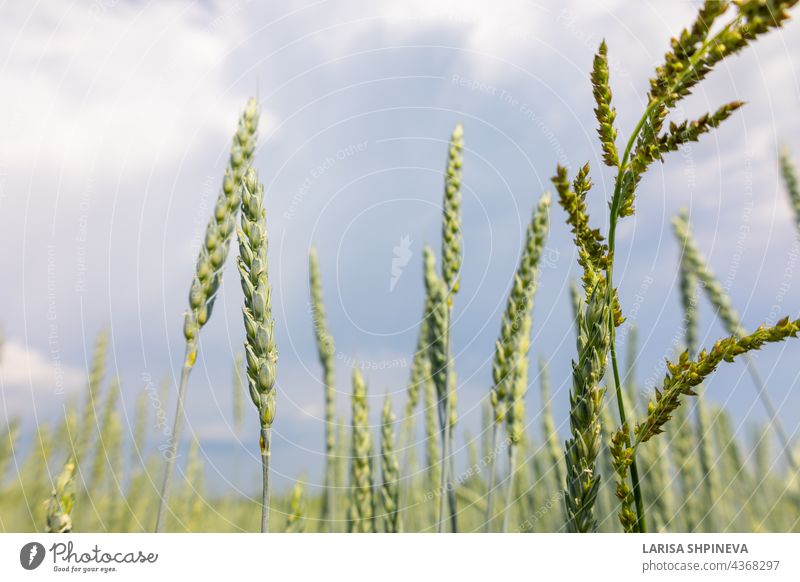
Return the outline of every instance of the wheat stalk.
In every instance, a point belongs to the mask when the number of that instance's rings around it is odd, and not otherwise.
[[[633,214],[636,189],[643,175],[653,162],[715,128],[742,105],[737,101],[723,105],[712,114],[706,114],[692,122],[672,123],[664,130],[664,120],[672,109],[723,59],[738,52],[759,36],[781,25],[788,17],[786,10],[798,0],[766,2],[759,0],[740,0],[736,2],[738,14],[717,30],[714,24],[728,9],[730,2],[715,0],[706,0],[693,24],[674,39],[662,65],[657,67],[655,76],[651,79],[647,106],[630,136],[620,157],[616,145],[615,114],[611,101],[606,44],[602,42],[595,58],[591,77],[595,99],[599,134],[604,153],[604,162],[617,170],[610,208],[607,248],[600,248],[596,236],[588,236],[581,228],[582,224],[572,224],[578,239],[590,244],[583,244],[583,262],[594,257],[604,259],[602,265],[595,260],[595,271],[599,266],[603,271],[610,314],[608,330],[611,360],[621,425],[627,427],[616,354],[616,328],[623,320],[613,282],[616,230],[619,219]],[[641,532],[647,531],[634,450],[632,459],[616,459],[629,467],[636,509],[636,529]],[[592,280],[587,281],[585,268],[584,285],[587,297],[591,295]],[[629,446],[620,442],[615,450]],[[588,235],[600,234],[590,231]]]
[[[99,405],[99,395],[106,371],[106,363],[108,351],[108,334],[107,330],[101,330],[98,334],[94,348],[88,380],[87,394],[79,430],[74,442],[73,451],[76,463],[82,463],[84,456],[91,445],[91,437],[98,428],[98,420],[97,409]]]
[[[100,424],[99,437],[93,459],[88,490],[91,491],[100,486],[106,470],[112,458],[110,450],[113,446],[113,433],[114,415],[118,400],[120,396],[120,382],[117,376],[112,381],[103,404],[103,409],[100,418]]]
[[[349,532],[366,533],[374,531],[374,508],[371,457],[372,451],[372,443],[368,421],[367,393],[365,384],[360,370],[356,368],[353,374],[351,464],[351,491],[348,521]]]
[[[302,482],[298,481],[293,486],[290,504],[290,510],[287,514],[286,524],[284,530],[287,533],[303,533],[305,530],[305,520],[304,516],[305,510],[303,499],[303,492],[304,488]]]
[[[448,374],[449,362],[449,328],[448,321],[449,313],[447,288],[444,282],[436,273],[433,251],[427,245],[423,251],[425,271],[426,294],[430,299],[426,316],[429,326],[428,349],[428,359],[431,365],[431,378],[436,391],[441,447],[441,456],[439,466],[440,481],[438,491],[440,501],[438,506],[436,519],[437,531],[441,532],[443,527],[448,479],[448,450],[450,438],[449,422],[450,412],[449,387],[450,383]]]
[[[568,181],[566,168],[559,166],[552,180],[559,194],[559,203],[567,213],[567,222],[572,228],[578,250],[578,261],[583,270],[582,279],[585,301],[573,302],[576,316],[578,361],[573,361],[572,386],[570,397],[570,425],[571,437],[566,444],[566,487],[565,504],[567,515],[567,530],[571,532],[596,532],[597,524],[593,509],[601,482],[596,467],[600,449],[601,421],[605,389],[599,385],[605,373],[610,339],[608,331],[610,319],[621,318],[615,294],[611,302],[607,301],[606,279],[603,271],[609,261],[608,249],[599,232],[590,227],[585,199],[590,187],[589,168],[586,164],[578,172],[572,184]],[[618,388],[618,406],[623,410],[621,392]]]
[[[201,526],[203,513],[205,504],[204,495],[204,469],[202,460],[200,454],[200,446],[197,439],[193,439],[190,445],[187,456],[185,480],[186,490],[186,529],[190,532],[199,531]]]
[[[19,419],[15,418],[8,423],[0,440],[0,488],[2,487],[6,473],[11,462],[14,457],[15,447],[20,431],[20,423]]]
[[[554,481],[560,486],[564,481],[564,474],[562,466],[564,457],[563,457],[559,442],[559,437],[555,427],[555,423],[552,410],[552,404],[550,386],[550,376],[547,362],[544,358],[540,358],[539,363],[540,391],[542,406],[542,433],[546,446],[546,451],[549,464],[554,473]]]
[[[693,236],[688,217],[684,212],[673,219],[674,231],[682,247],[682,260],[702,284],[707,296],[730,335],[743,336],[747,333],[729,296],[708,265],[708,261],[699,248]],[[755,365],[749,355],[745,354],[744,361],[756,389],[757,395],[768,414],[771,423],[782,444],[783,452],[789,464],[795,472],[800,472],[800,465],[793,455],[790,439],[780,420],[777,410]]]
[[[604,330],[609,316],[606,304],[602,296],[603,288],[598,287],[585,306],[581,305],[578,315],[580,333],[577,341],[578,361],[573,363],[573,383],[570,395],[570,427],[571,437],[566,444],[567,489],[565,499],[567,514],[567,530],[574,533],[596,531],[597,523],[593,510],[601,480],[596,467],[600,446],[600,412],[605,389],[599,385],[605,369],[608,337]]]
[[[250,99],[239,119],[221,189],[217,198],[214,210],[206,228],[205,237],[200,249],[189,293],[189,308],[185,313],[183,331],[186,343],[170,445],[166,460],[167,464],[161,489],[161,497],[155,525],[155,532],[162,531],[183,422],[185,397],[189,378],[197,357],[200,331],[210,318],[222,279],[222,271],[226,260],[240,205],[240,184],[245,170],[251,163],[255,149],[259,112],[258,104],[254,99]]]
[[[427,356],[427,342],[429,334],[429,328],[426,315],[430,309],[428,297],[426,295],[422,318],[420,322],[417,342],[412,363],[407,391],[407,397],[404,415],[404,424],[401,436],[401,448],[405,449],[410,443],[414,433],[414,413],[420,401],[423,387],[430,379],[430,363]],[[409,453],[410,446],[406,451],[406,457]]]
[[[443,200],[443,214],[441,247],[442,259],[442,278],[447,288],[449,294],[455,295],[458,291],[460,286],[460,276],[462,257],[461,209],[462,153],[464,145],[463,138],[463,128],[462,124],[457,124],[450,137],[447,163],[445,175],[445,186]]]
[[[245,393],[243,372],[244,366],[244,354],[241,352],[237,352],[234,357],[233,367],[232,382],[233,393],[232,394],[232,412],[234,429],[236,433],[241,432],[244,424]]]
[[[148,409],[149,399],[147,394],[143,389],[136,398],[133,434],[133,445],[130,451],[130,460],[131,474],[124,499],[126,509],[122,525],[122,531],[131,531],[136,521],[137,510],[144,497],[147,474],[145,464],[145,452],[147,448]]]
[[[713,447],[708,435],[707,405],[698,392],[696,408],[696,429],[697,455],[688,450],[679,451],[677,457],[683,460],[681,470],[689,471],[695,467],[695,458],[699,459],[700,481],[705,494],[706,518],[712,522],[711,531],[717,530],[713,521],[713,506],[720,490],[719,478],[717,472],[712,470]],[[685,246],[682,250],[679,270],[681,301],[684,313],[685,331],[685,345],[690,357],[694,357],[698,350],[698,317],[697,294],[698,279],[695,271],[688,258],[690,254]],[[696,495],[689,494],[689,487],[685,487],[684,491],[687,496],[687,515],[689,530],[699,524],[699,515],[701,511],[697,506]],[[686,442],[684,449],[688,449],[692,434],[681,427],[676,430],[676,438]],[[679,216],[688,226],[688,215],[684,210]],[[682,419],[687,415],[679,414],[679,425]],[[687,475],[686,482],[691,478]]]
[[[797,172],[791,160],[788,149],[783,149],[780,153],[779,159],[781,174],[784,181],[789,199],[793,209],[795,217],[795,225],[800,232],[800,181],[798,181]]]
[[[508,410],[506,414],[506,430],[508,441],[508,473],[505,504],[503,508],[502,532],[507,532],[510,513],[510,509],[513,504],[513,487],[517,473],[519,449],[523,444],[523,439],[525,432],[525,398],[528,388],[528,371],[529,363],[528,354],[530,347],[530,336],[532,325],[532,317],[529,310],[524,317],[521,331],[517,355],[518,361],[514,368],[514,376],[509,398]]]
[[[437,532],[443,531],[446,501],[450,500],[450,519],[453,532],[457,531],[456,500],[449,476],[451,435],[450,421],[454,404],[450,396],[450,370],[451,366],[450,345],[450,322],[453,300],[460,287],[460,273],[462,257],[461,208],[461,194],[463,138],[463,126],[457,124],[450,138],[444,188],[441,252],[442,258],[441,278],[429,276],[426,269],[426,291],[433,304],[426,313],[429,325],[428,355],[439,402],[440,427],[442,436],[440,498],[437,517]],[[425,261],[432,260],[432,251],[425,249],[431,258]]]
[[[440,426],[439,420],[437,414],[437,401],[436,388],[432,380],[429,379],[424,382],[425,431],[426,453],[428,470],[429,486],[432,489],[438,487],[441,479],[441,471]],[[430,364],[426,358],[426,369],[430,370]],[[430,379],[429,370],[427,374]]]
[[[70,456],[64,465],[61,472],[56,479],[50,498],[47,503],[47,533],[71,533],[73,526],[71,514],[75,503],[74,482],[74,476],[76,465],[74,457]]]
[[[246,335],[244,342],[249,393],[258,412],[260,428],[260,447],[262,463],[262,509],[261,530],[264,534],[269,531],[269,463],[271,452],[271,433],[276,407],[275,383],[277,370],[277,351],[274,339],[274,322],[271,311],[271,300],[272,288],[268,278],[266,216],[263,204],[264,189],[255,170],[249,168],[243,178],[241,192],[241,225],[237,232],[239,244],[239,253],[237,261],[244,297],[243,316]]]
[[[525,329],[533,306],[533,298],[536,290],[539,262],[549,228],[549,211],[551,196],[545,192],[535,208],[526,231],[526,237],[502,318],[499,338],[496,343],[492,367],[492,387],[489,398],[493,409],[492,446],[488,459],[489,487],[487,494],[485,526],[487,531],[491,530],[496,472],[494,466],[494,461],[500,447],[500,434],[504,420],[509,428],[509,460],[513,458],[513,444],[518,443],[521,436],[521,414],[524,409],[524,397],[527,385],[521,386],[519,380],[520,367],[527,364],[527,349],[529,342],[530,328]]]
[[[311,301],[315,336],[318,349],[319,359],[323,369],[324,383],[325,415],[325,444],[326,450],[325,487],[322,519],[331,522],[334,513],[335,493],[333,479],[334,463],[333,456],[335,448],[335,432],[334,428],[335,416],[335,373],[334,369],[335,349],[332,335],[327,327],[317,253],[313,247],[309,254],[309,272]]]
[[[347,461],[350,457],[351,445],[347,430],[347,424],[345,420],[341,418],[337,418],[336,423],[337,429],[337,447],[335,459],[334,482],[336,492],[347,492],[347,487],[348,466]],[[338,514],[342,515],[342,510],[339,508]],[[334,514],[334,520],[338,519],[337,514]],[[337,508],[345,506],[337,504]]]
[[[382,412],[381,435],[381,474],[382,478],[381,495],[384,513],[383,517],[384,525],[384,531],[388,533],[398,533],[402,531],[402,526],[399,509],[399,483],[400,471],[395,449],[395,438],[393,426],[395,417],[391,409],[391,402],[387,396]]]
[[[675,410],[680,406],[682,397],[695,395],[694,388],[703,382],[705,378],[713,373],[721,362],[725,361],[729,362],[768,343],[780,342],[790,337],[795,337],[800,329],[800,320],[794,321],[785,318],[772,327],[761,326],[751,334],[743,336],[734,335],[717,341],[710,352],[701,351],[695,360],[690,359],[688,352],[683,352],[676,362],[667,362],[668,371],[661,390],[657,390],[655,399],[648,404],[647,415],[644,420],[636,425],[632,433],[634,437],[632,441],[627,426],[623,426],[615,433],[612,441],[615,466],[618,476],[618,494],[623,503],[623,514],[620,519],[627,532],[633,530],[635,517],[629,511],[630,492],[626,485],[627,471],[631,464],[637,448],[661,432]]]

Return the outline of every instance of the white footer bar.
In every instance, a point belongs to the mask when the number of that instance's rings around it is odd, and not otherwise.
[[[318,580],[350,582],[364,580],[419,582],[430,580],[496,580],[506,576],[523,576],[519,580],[671,580],[714,581],[743,580],[800,581],[800,534],[669,534],[627,535],[617,534],[578,535],[555,534],[461,535],[408,534],[397,535],[295,534],[82,534],[60,535],[30,534],[1,534],[0,539],[0,580],[82,580],[137,581],[194,579],[239,582],[246,579],[294,581]]]

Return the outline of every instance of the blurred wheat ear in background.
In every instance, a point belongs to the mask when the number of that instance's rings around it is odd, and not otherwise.
[[[335,424],[335,372],[334,368],[335,350],[333,337],[328,328],[325,316],[321,279],[317,251],[313,247],[309,255],[309,273],[312,311],[315,335],[319,359],[323,369],[324,396],[325,406],[325,474],[323,511],[321,518],[325,527],[332,531],[335,518],[335,464],[334,453],[336,445]]]

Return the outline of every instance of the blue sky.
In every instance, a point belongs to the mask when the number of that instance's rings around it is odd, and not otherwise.
[[[374,414],[387,393],[401,407],[422,306],[421,250],[427,242],[438,250],[442,177],[448,133],[459,120],[465,127],[463,284],[454,309],[454,341],[462,427],[475,433],[489,385],[492,351],[526,223],[558,162],[574,169],[589,160],[594,182],[589,204],[595,226],[605,228],[612,176],[601,163],[588,76],[596,46],[607,38],[619,132],[625,136],[642,112],[648,78],[675,34],[693,18],[696,2],[573,2],[562,5],[519,1],[291,2],[128,2],[98,1],[5,5],[0,23],[0,71],[6,88],[0,95],[0,221],[5,249],[0,257],[5,344],[0,372],[4,417],[22,416],[27,424],[57,417],[67,397],[81,393],[95,335],[104,326],[112,332],[111,373],[121,377],[126,412],[148,382],[177,376],[183,349],[181,322],[198,245],[221,178],[235,121],[248,96],[257,94],[263,109],[256,165],[265,183],[279,363],[274,469],[281,479],[318,478],[323,447],[322,391],[308,303],[307,252],[315,244],[319,250],[329,321],[337,347],[338,414],[349,421],[349,380],[355,361],[365,364]],[[679,117],[695,117],[733,98],[748,102],[720,130],[654,167],[641,184],[635,216],[620,225],[616,277],[625,311],[640,330],[639,383],[650,389],[662,376],[661,365],[680,336],[676,273],[678,251],[668,221],[681,207],[689,206],[700,243],[750,328],[783,313],[797,314],[795,226],[775,165],[779,145],[788,145],[800,160],[800,26],[795,21],[717,69],[686,101]],[[242,349],[241,296],[235,270],[229,267],[213,318],[203,331],[201,355],[190,385],[188,434],[198,437],[208,457],[207,475],[218,484],[250,491],[256,475],[256,417],[248,402],[246,427],[240,434],[231,427],[232,354]],[[567,284],[578,272],[563,212],[556,204],[534,315],[532,357],[550,361],[557,419],[565,433],[570,358],[575,354]],[[800,345],[792,342],[765,350],[756,358],[790,433],[800,424],[797,359]],[[730,409],[742,431],[765,418],[741,364],[724,368],[706,387],[709,399]],[[407,236],[410,259],[392,287],[393,251]],[[707,346],[724,332],[704,306],[701,337]],[[532,432],[537,439],[540,402],[534,373],[528,403]],[[153,427],[151,440],[164,439]]]

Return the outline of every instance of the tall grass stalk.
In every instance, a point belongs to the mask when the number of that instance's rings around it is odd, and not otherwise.
[[[796,337],[800,328],[800,320],[794,321],[784,318],[775,325],[769,327],[761,326],[751,334],[739,337],[735,335],[717,341],[710,351],[701,351],[694,360],[689,358],[688,352],[683,352],[676,362],[667,362],[667,374],[664,379],[662,390],[658,391],[654,399],[648,404],[647,415],[634,428],[631,434],[625,425],[618,429],[613,438],[613,452],[616,472],[618,476],[618,491],[624,507],[631,494],[625,487],[627,480],[627,473],[638,447],[664,431],[664,426],[670,419],[685,397],[695,395],[694,389],[716,370],[723,361],[732,362],[736,358],[761,348],[764,344],[781,342],[789,338]],[[632,531],[634,524],[634,516],[627,512],[620,519],[626,531]]]
[[[363,533],[374,532],[374,507],[372,465],[371,459],[372,451],[372,441],[369,427],[367,397],[367,389],[360,370],[355,368],[353,374],[352,418],[351,447],[351,472],[350,503],[348,519],[348,528],[349,532]]]
[[[311,301],[315,334],[319,359],[323,369],[325,421],[325,449],[326,453],[325,470],[325,488],[322,518],[324,522],[332,520],[335,509],[334,469],[335,433],[335,372],[334,368],[335,352],[333,337],[328,328],[326,320],[318,258],[316,250],[312,248],[309,257],[309,270]]]
[[[709,438],[707,405],[698,386],[696,408],[696,431],[694,440],[697,450],[690,450],[677,451],[677,458],[682,459],[681,470],[686,472],[699,467],[699,475],[693,477],[697,483],[691,491],[686,487],[684,492],[686,497],[688,526],[690,530],[700,525],[701,507],[706,507],[706,518],[701,521],[709,523],[711,531],[715,530],[713,507],[720,490],[719,478],[717,472],[712,470],[712,447]],[[685,328],[684,341],[689,357],[694,358],[698,351],[698,278],[689,258],[691,250],[683,246],[679,269],[681,302],[684,314],[684,322]],[[682,427],[675,430],[682,442],[692,437],[689,425],[686,430]],[[703,492],[702,502],[698,503],[696,495],[692,494],[696,488],[702,488]],[[688,215],[685,210],[679,216],[688,226]],[[680,412],[679,419],[687,416]]]
[[[46,532],[51,533],[71,533],[73,526],[71,514],[75,503],[74,479],[76,464],[74,457],[70,456],[64,465],[61,472],[57,477],[47,504]]]
[[[527,377],[527,353],[530,343],[530,327],[526,327],[530,320],[537,283],[539,263],[549,228],[549,209],[551,201],[551,196],[545,192],[534,209],[531,220],[526,230],[526,236],[513,282],[502,318],[500,334],[496,343],[492,367],[492,388],[489,395],[493,411],[492,426],[492,449],[488,457],[489,487],[487,493],[486,531],[490,531],[494,515],[493,505],[496,473],[495,461],[500,449],[500,436],[503,423],[507,422],[509,429],[508,453],[511,468],[515,462],[513,447],[521,438],[521,414],[524,409],[524,394],[527,387],[527,378],[522,386],[519,382],[523,366]]]
[[[736,2],[736,14],[725,23],[715,26],[730,6],[728,1],[706,0],[693,24],[680,33],[665,56],[665,63],[658,67],[651,81],[647,107],[632,131],[620,156],[617,149],[617,133],[614,125],[616,113],[612,106],[606,43],[602,42],[594,61],[592,82],[596,105],[595,109],[604,162],[616,170],[613,196],[610,202],[607,248],[602,249],[606,299],[611,315],[608,326],[611,362],[623,433],[628,431],[622,396],[616,350],[616,328],[623,320],[613,281],[613,270],[616,253],[616,232],[619,219],[633,214],[636,189],[641,179],[651,164],[715,128],[743,104],[737,101],[722,105],[712,114],[705,114],[696,120],[670,124],[666,131],[663,124],[667,116],[720,61],[740,51],[759,36],[782,25],[789,17],[786,10],[798,0],[778,0],[768,3],[757,0],[743,0]],[[647,531],[634,449],[630,459],[617,459],[629,468],[636,509],[636,531]]]
[[[292,489],[290,504],[290,508],[288,512],[284,531],[287,533],[303,533],[305,530],[305,505],[303,499],[303,493],[304,489],[302,481],[297,481]]]
[[[798,178],[797,171],[791,159],[788,149],[783,148],[780,153],[779,160],[781,173],[794,214],[795,220],[795,226],[800,234],[800,181]]]
[[[532,325],[532,318],[529,307],[523,322],[518,353],[518,361],[515,367],[513,383],[509,397],[509,404],[506,419],[506,429],[508,440],[508,476],[507,480],[505,504],[503,508],[502,533],[507,532],[513,501],[514,486],[517,475],[518,457],[524,444],[525,428],[525,398],[528,387],[528,369],[529,365],[528,354],[530,347],[530,336]]]
[[[99,429],[98,416],[97,412],[100,405],[100,391],[105,377],[109,338],[107,330],[101,330],[96,339],[88,379],[87,393],[80,425],[73,446],[72,452],[78,465],[77,470],[82,476],[85,471],[81,468],[85,456],[92,443],[92,435]]]
[[[747,333],[741,321],[741,317],[733,305],[729,296],[708,265],[708,261],[699,248],[694,238],[687,214],[681,214],[673,219],[674,231],[683,249],[682,260],[686,261],[687,266],[700,281],[719,318],[730,335],[742,337]],[[800,465],[793,453],[790,439],[781,421],[776,408],[767,390],[764,382],[754,362],[749,354],[745,354],[743,360],[754,385],[758,397],[767,412],[772,426],[781,442],[783,453],[792,470],[800,473]]]
[[[438,494],[440,500],[436,521],[437,532],[442,532],[444,527],[446,506],[449,499],[450,505],[450,518],[452,531],[457,532],[455,496],[447,494],[451,489],[449,472],[452,431],[450,425],[451,411],[454,405],[450,396],[450,369],[452,364],[450,338],[451,315],[454,297],[459,292],[462,255],[461,208],[461,182],[462,176],[463,126],[457,124],[450,138],[444,185],[441,252],[441,277],[430,276],[426,269],[426,291],[434,302],[426,316],[429,321],[429,357],[437,393],[442,445],[441,456],[441,479]],[[432,260],[432,252],[428,249],[431,259],[426,259],[426,263]]]
[[[395,436],[393,427],[395,417],[391,409],[391,402],[387,396],[382,412],[381,433],[381,495],[383,510],[384,533],[398,533],[402,531],[399,503],[399,482],[400,470],[395,448]]]
[[[425,431],[426,454],[428,478],[429,482],[428,487],[432,490],[439,486],[441,478],[441,454],[440,439],[441,432],[437,410],[438,405],[437,401],[435,384],[429,380],[424,383]]]
[[[264,190],[255,170],[249,167],[243,179],[241,191],[241,225],[237,232],[239,244],[238,266],[244,297],[243,315],[245,332],[245,349],[247,368],[246,372],[250,396],[258,412],[260,431],[259,445],[262,463],[262,506],[261,533],[269,532],[269,502],[270,498],[269,467],[271,452],[271,432],[276,410],[275,384],[277,369],[277,351],[274,339],[274,323],[271,310],[272,288],[268,278],[266,214],[263,204]]]
[[[259,117],[259,108],[255,99],[250,99],[239,119],[221,189],[217,198],[213,214],[208,223],[197,261],[189,294],[189,308],[185,314],[183,331],[186,342],[178,390],[176,410],[161,490],[161,496],[154,530],[159,533],[163,528],[172,478],[183,424],[186,392],[190,375],[196,361],[200,331],[210,318],[222,279],[222,273],[234,230],[241,197],[240,185],[245,169],[251,164],[256,142],[256,134]]]
[[[539,370],[542,410],[542,432],[546,448],[549,464],[554,474],[554,482],[560,486],[564,481],[563,459],[559,442],[559,437],[555,425],[552,408],[549,368],[547,362],[544,358],[540,358],[539,363]]]

